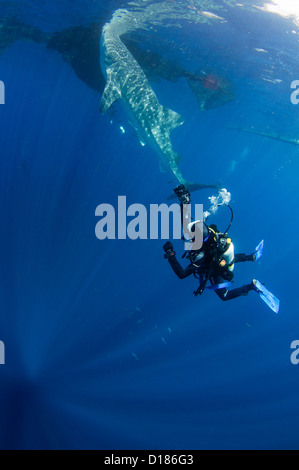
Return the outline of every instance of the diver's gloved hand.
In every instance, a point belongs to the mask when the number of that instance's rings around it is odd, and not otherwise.
[[[186,205],[190,203],[191,201],[191,197],[190,192],[186,189],[184,185],[183,184],[174,189],[175,194],[177,195],[179,200],[183,205],[186,204]]]
[[[169,258],[176,255],[176,253],[174,252],[172,243],[169,240],[163,247],[163,248],[165,252],[164,258],[166,259],[170,259]]]

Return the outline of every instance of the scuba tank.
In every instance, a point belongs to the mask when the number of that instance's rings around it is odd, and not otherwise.
[[[222,268],[227,267],[229,271],[233,272],[234,270],[234,245],[231,239],[225,234],[219,234],[219,241],[217,245],[217,251],[219,254],[219,266],[224,267]]]
[[[212,225],[208,228],[210,235],[208,242],[210,246],[209,249],[212,254],[212,261],[211,261],[207,272],[205,278],[200,277],[200,285],[197,291],[194,292],[195,295],[202,295],[205,289],[214,269],[220,271],[223,278],[228,281],[232,280],[234,276],[233,272],[234,268],[234,246],[231,239],[228,237],[227,233],[231,226],[233,221],[233,209],[229,206],[232,215],[230,223],[225,233],[219,232],[216,226]],[[192,263],[196,266],[198,265]]]
[[[211,256],[218,259],[219,265],[223,267],[227,266],[230,271],[234,271],[234,246],[231,239],[225,234],[220,233],[212,228],[210,227],[208,228],[210,236],[208,247],[203,246],[199,251],[190,251],[184,254],[192,265],[199,268],[207,254],[207,252],[214,252]]]
[[[232,280],[234,267],[234,246],[227,234],[233,222],[234,215],[231,207],[229,203],[231,196],[226,190],[222,190],[217,197],[210,198],[212,203],[211,211],[204,213],[203,221],[189,222],[188,230],[191,234],[193,226],[194,228],[197,222],[201,222],[206,229],[206,238],[203,239],[204,245],[198,250],[190,250],[185,252],[182,258],[186,257],[196,269],[194,273],[195,277],[199,276],[200,286],[194,294],[201,295],[204,291],[214,271],[219,267],[223,278],[228,280]],[[224,234],[219,232],[216,226],[209,226],[205,223],[211,215],[216,213],[217,209],[222,206],[227,206],[231,212],[231,220]],[[183,184],[174,190],[178,196],[182,207],[184,203],[190,204],[190,193],[186,191]],[[192,243],[195,241],[191,238],[187,243]],[[185,241],[185,235],[181,238]],[[185,222],[182,218],[183,227]],[[183,195],[186,199],[182,199]]]

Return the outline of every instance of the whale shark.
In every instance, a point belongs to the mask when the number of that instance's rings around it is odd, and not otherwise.
[[[79,78],[92,89],[102,94],[105,87],[105,80],[101,70],[99,58],[100,54],[100,40],[104,23],[100,21],[86,25],[72,26],[57,32],[48,33],[28,24],[23,23],[13,18],[0,17],[0,54],[11,46],[17,41],[25,41],[43,44],[49,49],[60,53],[64,61],[68,63]],[[235,97],[229,91],[233,86],[227,79],[225,88],[222,86],[215,90],[208,89],[208,98],[205,83],[207,74],[202,71],[197,75],[186,70],[178,63],[156,52],[143,48],[141,42],[129,34],[122,35],[122,41],[140,65],[150,82],[159,82],[163,79],[174,83],[181,79],[186,79],[198,101],[201,111],[224,105]]]
[[[172,130],[182,125],[184,120],[178,113],[161,105],[144,72],[122,41],[118,34],[111,29],[108,24],[104,26],[101,39],[101,65],[103,73],[106,78],[106,86],[103,93],[100,106],[101,113],[105,114],[115,101],[120,99],[131,124],[135,129],[140,141],[143,145],[147,144],[159,155],[161,166],[166,163],[179,182],[184,185],[185,181],[178,167],[180,156],[173,150],[170,135]]]
[[[0,17],[0,54],[11,46],[17,41],[27,41],[44,44],[48,49],[57,51],[72,68],[80,80],[86,83],[88,87],[102,94],[105,88],[107,75],[105,63],[104,68],[105,74],[102,73],[103,52],[107,52],[105,48],[101,48],[101,36],[103,32],[104,23],[100,21],[89,25],[73,26],[61,31],[48,33],[30,25],[21,22],[13,18]],[[199,189],[212,188],[218,188],[218,185],[208,185],[186,183],[178,168],[179,156],[171,149],[170,134],[173,129],[183,123],[183,118],[176,113],[161,106],[149,83],[163,78],[174,83],[181,78],[196,82],[202,78],[187,71],[178,64],[157,53],[142,49],[141,44],[129,35],[124,33],[116,46],[130,55],[131,61],[135,59],[136,77],[136,82],[140,83],[141,74],[146,84],[146,89],[150,91],[146,96],[155,104],[154,109],[159,110],[156,122],[156,127],[159,131],[160,141],[160,147],[152,135],[146,136],[132,109],[130,122],[133,124],[142,143],[149,143],[160,156],[161,167],[170,166],[174,169],[180,182],[184,182],[190,191]],[[153,121],[154,115],[150,118],[150,106],[147,106],[148,118]],[[131,68],[131,79],[134,73]]]

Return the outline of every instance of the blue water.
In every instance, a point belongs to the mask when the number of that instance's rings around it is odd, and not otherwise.
[[[230,234],[238,252],[251,253],[260,240],[265,239],[264,255],[260,262],[236,266],[235,286],[259,279],[282,301],[278,317],[254,294],[224,304],[210,290],[198,299],[191,294],[198,284],[192,277],[180,282],[163,258],[163,241],[97,240],[95,236],[95,208],[102,203],[116,204],[118,195],[126,195],[129,203],[163,203],[177,183],[171,175],[160,172],[157,158],[149,148],[142,148],[126,121],[124,134],[99,113],[100,94],[85,85],[58,52],[48,49],[42,44],[19,40],[0,54],[0,78],[6,85],[6,104],[0,107],[0,224],[0,338],[5,344],[6,364],[0,366],[0,448],[8,449],[298,449],[298,366],[292,366],[290,344],[299,337],[297,297],[299,146],[228,128],[232,126],[257,129],[298,139],[298,108],[290,102],[290,85],[298,76],[298,28],[292,20],[251,8],[246,8],[228,6],[220,13],[228,22],[188,26],[182,21],[181,28],[146,33],[152,49],[195,72],[198,68],[222,74],[235,84],[237,100],[218,108],[200,111],[195,98],[185,81],[152,83],[160,102],[183,115],[186,123],[172,134],[173,146],[183,158],[180,168],[188,178],[208,184],[220,180],[231,193],[235,218]],[[126,3],[87,0],[41,1],[0,2],[0,14],[51,32],[100,20],[109,21],[114,11]],[[210,190],[194,193],[192,201],[208,205]],[[178,240],[174,244],[179,257],[184,251]],[[228,223],[222,212],[219,223]],[[142,47],[142,31],[137,34]]]

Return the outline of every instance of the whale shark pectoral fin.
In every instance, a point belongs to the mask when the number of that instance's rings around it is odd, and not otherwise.
[[[169,127],[169,132],[170,132],[174,129],[180,126],[184,123],[184,120],[182,116],[176,112],[172,110],[165,107],[163,107],[163,111],[166,121],[168,129]]]
[[[100,105],[100,110],[102,114],[105,114],[106,112],[117,99],[121,98],[121,94],[118,88],[116,87],[111,79],[110,78],[107,82],[106,86],[103,93]]]
[[[121,95],[119,91],[115,88],[112,85],[108,84],[105,89],[101,100],[100,106],[100,110],[102,114],[105,114],[107,111],[111,106],[117,99],[121,98]]]

